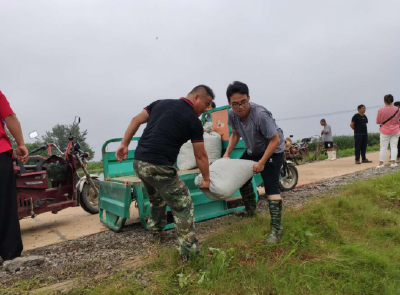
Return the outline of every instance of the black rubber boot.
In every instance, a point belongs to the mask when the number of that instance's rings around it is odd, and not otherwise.
[[[271,223],[270,224],[271,228],[271,232],[265,241],[266,244],[278,244],[282,236],[283,232],[283,228],[281,220],[282,208],[282,200],[268,200],[271,219]]]
[[[249,183],[244,185],[240,190],[241,195],[245,206],[245,209],[240,211],[236,211],[235,214],[236,215],[240,217],[254,217],[256,214],[256,196],[253,187],[252,182]]]

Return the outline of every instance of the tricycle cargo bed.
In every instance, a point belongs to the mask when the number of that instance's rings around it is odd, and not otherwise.
[[[109,181],[121,182],[122,183],[128,184],[132,184],[141,182],[141,180],[135,176],[119,176],[121,177],[117,177],[109,178]],[[200,173],[200,170],[198,169],[194,169],[190,170],[178,171],[178,175],[192,174],[196,174],[196,175]]]

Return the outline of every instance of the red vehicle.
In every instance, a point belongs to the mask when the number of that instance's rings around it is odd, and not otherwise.
[[[290,137],[286,139],[284,154],[286,160],[294,161],[297,165],[301,165],[305,163],[308,155],[308,151],[307,146],[306,144],[305,146],[303,140],[301,145],[300,145],[296,143],[293,143],[291,137],[292,139],[293,135],[290,135]]]
[[[40,156],[30,156],[26,166],[17,161],[14,167],[16,177],[18,212],[19,218],[32,217],[47,212],[51,212],[55,214],[59,211],[69,207],[80,206],[86,211],[92,214],[98,213],[98,190],[99,184],[98,180],[92,178],[86,169],[86,160],[89,156],[89,154],[81,150],[79,142],[73,143],[74,138],[70,133],[68,147],[64,153],[54,144],[50,143],[46,144],[31,152],[33,154],[39,151],[48,149],[51,155],[51,147],[57,151],[57,155],[52,155],[47,158]],[[84,171],[86,177],[81,179],[76,171],[80,168]],[[83,182],[87,187],[80,192],[78,190],[79,182]],[[81,118],[78,117],[78,125]]]

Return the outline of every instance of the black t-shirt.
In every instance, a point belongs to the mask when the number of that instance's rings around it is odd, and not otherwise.
[[[181,146],[189,140],[193,142],[203,142],[203,127],[194,110],[193,105],[190,101],[185,98],[177,99],[159,100],[154,102],[144,109],[150,114],[145,130],[139,141],[135,154],[135,159],[157,165],[174,165],[177,159]]]
[[[365,115],[363,116],[358,113],[353,116],[352,121],[354,124],[354,134],[357,135],[366,135],[368,134],[367,129],[368,118]]]

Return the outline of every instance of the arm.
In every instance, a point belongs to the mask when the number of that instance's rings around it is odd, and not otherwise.
[[[147,122],[149,118],[149,113],[145,110],[144,109],[141,113],[133,118],[125,133],[124,137],[119,148],[117,149],[116,153],[116,157],[119,162],[122,162],[123,159],[127,159],[128,151],[128,147],[130,143],[132,138],[136,133],[140,126],[141,125]]]
[[[325,127],[321,134],[329,134],[331,131],[331,127],[329,126],[327,127]],[[325,131],[325,129],[329,130],[330,131]]]
[[[194,142],[193,145],[194,154],[196,159],[196,162],[201,172],[203,178],[203,182],[201,187],[199,188],[209,188],[210,184],[209,171],[209,163],[208,156],[205,149],[204,142]]]
[[[5,120],[8,129],[15,139],[17,144],[17,148],[16,151],[18,159],[24,163],[26,163],[28,156],[28,151],[25,145],[22,133],[22,129],[19,121],[16,115],[12,113],[12,115],[6,117]]]
[[[379,124],[383,123],[382,119],[380,115],[380,110],[378,110],[376,121],[377,122],[375,123],[381,125]]]
[[[350,128],[354,130],[355,128],[356,115],[355,114],[352,118],[350,126]]]
[[[228,147],[223,157],[224,158],[230,157],[229,156],[237,144],[240,138],[240,136],[238,132],[236,130],[232,129],[232,133],[229,139],[229,142]]]
[[[276,133],[270,140],[270,141],[266,150],[261,160],[255,164],[253,169],[256,174],[262,172],[264,169],[265,165],[267,161],[271,156],[279,145],[280,143],[280,139],[278,133]]]

